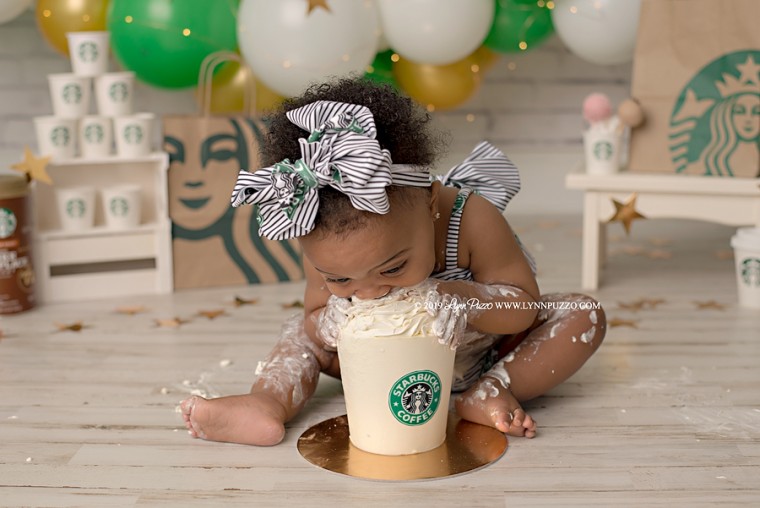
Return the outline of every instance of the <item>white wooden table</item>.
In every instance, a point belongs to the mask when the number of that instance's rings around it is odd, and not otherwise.
[[[633,193],[637,194],[636,209],[647,218],[678,218],[702,220],[736,226],[749,225],[760,225],[760,179],[726,178],[683,175],[635,173],[621,173],[609,175],[594,175],[577,172],[566,175],[566,188],[584,191],[582,264],[582,288],[588,290],[596,290],[599,285],[600,269],[606,257],[606,226],[615,211],[612,199],[622,202],[627,201]]]

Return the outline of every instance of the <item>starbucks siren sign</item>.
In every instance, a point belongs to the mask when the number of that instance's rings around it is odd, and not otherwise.
[[[708,176],[733,176],[736,169],[736,160],[747,160],[746,155],[753,153],[756,161],[760,131],[760,50],[744,50],[726,54],[712,61],[698,72],[684,87],[675,103],[670,117],[669,138],[669,150],[675,172],[698,173]],[[699,170],[688,170],[692,165]]]

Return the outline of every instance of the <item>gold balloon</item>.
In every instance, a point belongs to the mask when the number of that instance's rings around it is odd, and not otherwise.
[[[480,81],[479,65],[471,55],[461,60],[447,65],[418,64],[400,57],[394,64],[393,71],[396,80],[402,89],[413,99],[425,106],[429,111],[451,109],[461,104],[471,97],[478,88]]]
[[[245,90],[248,85],[248,74],[245,68],[240,66],[239,62],[233,61],[220,66],[219,70],[214,76],[212,80],[210,108],[210,113],[220,114],[243,113],[245,108]],[[271,90],[255,78],[255,112],[261,113],[273,110],[280,105],[284,98]],[[200,102],[201,97],[197,97]]]
[[[66,36],[66,32],[97,31],[106,31],[106,14],[109,0],[38,0],[35,11],[37,25],[45,40],[57,51],[68,57],[68,42]]]
[[[474,61],[475,65],[477,65],[481,73],[488,71],[498,62],[501,56],[499,53],[493,51],[485,46],[481,46],[470,56]]]

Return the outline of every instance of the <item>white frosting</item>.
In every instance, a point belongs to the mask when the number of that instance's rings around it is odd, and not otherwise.
[[[354,298],[341,335],[364,339],[375,338],[381,338],[434,336],[433,329],[433,318],[427,311],[425,306],[426,292],[418,287],[402,288],[394,290],[382,298],[369,300],[362,300]]]

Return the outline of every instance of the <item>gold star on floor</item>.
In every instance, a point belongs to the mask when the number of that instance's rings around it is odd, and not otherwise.
[[[186,323],[190,320],[184,320],[178,317],[173,318],[165,319],[154,319],[156,326],[162,328],[177,328]]]
[[[642,299],[631,302],[617,302],[618,308],[624,310],[636,312],[640,310],[645,306],[646,302]]]
[[[299,300],[296,300],[290,303],[286,303],[281,305],[282,309],[284,309],[304,308],[303,302]]]
[[[238,296],[235,296],[234,301],[234,307],[238,307],[246,305],[254,305],[258,303],[259,303],[259,299],[257,298],[246,299]]]
[[[646,219],[646,217],[638,212],[635,208],[637,196],[637,193],[633,193],[625,203],[622,203],[612,198],[612,202],[616,210],[612,217],[607,221],[608,223],[617,222],[621,222],[623,225],[627,235],[629,235],[632,222],[637,219]]]
[[[218,317],[227,315],[225,311],[221,309],[217,309],[213,310],[204,310],[198,311],[197,316],[205,317],[210,320],[213,320]]]
[[[116,313],[133,316],[134,315],[148,311],[145,306],[139,305],[135,306],[125,306],[117,307],[115,310]]]
[[[628,320],[617,318],[611,318],[608,322],[608,324],[611,328],[625,326],[638,329],[637,323],[639,322],[636,320]]]
[[[332,12],[328,5],[326,0],[307,0],[308,4],[307,17],[317,8],[321,8],[328,12]]]
[[[11,165],[11,168],[17,171],[24,173],[27,177],[28,181],[36,180],[52,185],[52,180],[47,173],[46,168],[51,158],[49,157],[35,157],[28,145],[24,150],[24,160],[19,163]]]
[[[83,329],[87,327],[82,321],[78,321],[73,323],[68,324],[54,323],[58,331],[68,331],[79,332]]]
[[[655,249],[644,254],[651,259],[672,259],[672,252],[667,250],[661,249]]]
[[[644,302],[644,306],[652,309],[656,309],[658,305],[659,306],[667,301],[664,299],[658,298],[654,298],[652,299],[643,299],[640,301]]]
[[[698,310],[708,309],[721,310],[725,310],[725,305],[719,303],[713,300],[707,301],[695,301],[693,302],[697,307]]]

